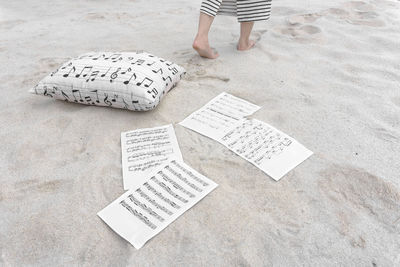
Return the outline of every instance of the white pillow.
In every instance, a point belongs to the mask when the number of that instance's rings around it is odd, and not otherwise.
[[[157,106],[163,96],[178,83],[185,71],[182,67],[171,62],[145,52],[122,52],[118,53],[108,52],[102,52],[96,53],[92,52],[80,56],[66,63],[43,79],[30,92],[35,94],[48,96],[56,99],[90,105],[107,106],[139,111],[151,110]]]

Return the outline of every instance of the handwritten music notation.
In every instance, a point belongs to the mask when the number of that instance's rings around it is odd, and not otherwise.
[[[210,101],[204,106],[190,115],[183,121],[179,124],[183,126],[198,132],[206,136],[218,141],[221,136],[233,125],[246,116],[250,115],[257,111],[260,107],[244,100],[224,92],[219,95]]]
[[[141,248],[147,241],[156,235],[203,198],[219,185],[199,173],[183,162],[175,159],[171,159],[157,168],[151,173],[140,179],[140,183],[135,187],[129,190],[98,213],[98,216],[117,233],[133,245],[137,249]]]
[[[138,177],[143,176],[150,172],[156,167],[166,162],[172,157],[182,159],[182,157],[176,137],[174,129],[172,125],[167,125],[159,127],[140,129],[121,133],[122,160],[123,174],[124,188],[128,189],[138,184]]]
[[[185,70],[173,63],[144,52],[129,52],[114,53],[108,52],[106,53],[88,53],[80,56],[66,63],[47,77],[34,88],[35,94],[41,94],[58,99],[82,104],[106,106],[140,111],[149,110],[155,107],[161,99],[171,88],[177,84]]]
[[[221,138],[220,142],[235,153],[253,164],[262,170],[276,180],[280,179],[288,172],[306,159],[313,153],[307,149],[295,140],[282,132],[267,124],[261,121],[253,119],[252,120],[244,119],[231,129]]]

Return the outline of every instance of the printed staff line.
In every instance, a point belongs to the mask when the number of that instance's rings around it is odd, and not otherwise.
[[[178,194],[174,192],[171,188],[164,183],[159,180],[154,176],[153,175],[150,179],[150,181],[154,182],[156,184],[166,192],[170,195],[176,199],[177,199],[183,203],[188,203],[188,200],[182,197]]]
[[[135,66],[143,68],[143,70],[135,68],[136,69],[132,69],[133,67],[129,65],[121,67],[121,65],[117,65],[112,67],[108,66],[97,65],[93,65],[87,66],[89,64],[76,64],[75,61],[71,61],[70,63],[74,62],[75,64],[63,66],[54,72],[49,75],[56,77],[64,78],[66,79],[70,77],[74,79],[86,80],[86,82],[90,82],[94,82],[95,80],[104,82],[104,81],[112,83],[115,82],[120,82],[128,85],[134,74],[135,76],[134,81],[141,80],[151,77],[151,81],[156,83],[157,86],[161,88],[165,81],[170,77],[170,82],[173,83],[171,76],[175,77],[178,72],[170,72],[166,77],[158,75],[151,68],[149,71],[148,67],[137,65]],[[97,72],[94,80],[91,81],[90,76],[91,78],[93,72]],[[82,76],[83,71],[88,68],[91,70],[83,75]],[[125,75],[128,73],[129,79],[130,78],[128,83],[124,83],[129,80],[127,80]],[[119,77],[123,77],[126,79],[116,79]],[[116,76],[115,78],[111,78],[114,73]],[[137,83],[133,83],[137,86],[141,86]],[[107,71],[104,73],[100,73],[100,71]],[[68,71],[66,69],[68,68],[72,68]],[[80,70],[82,71],[78,74],[76,74]],[[89,75],[89,79],[85,78]],[[165,72],[165,68],[160,68],[163,69]],[[127,68],[124,70],[121,68]],[[98,77],[99,73],[101,77]],[[66,70],[65,73],[62,71]]]
[[[170,172],[177,177],[182,181],[195,190],[199,192],[200,192],[204,191],[195,185],[196,184],[191,183],[184,177],[179,173],[173,169],[172,169],[168,164],[165,168]]]
[[[159,149],[159,148],[172,146],[172,143],[168,141],[169,142],[163,142],[155,143],[144,145],[142,145],[134,147],[128,147],[126,151],[128,152],[126,153],[133,153],[141,150],[154,149]]]
[[[180,169],[187,174],[192,178],[204,186],[205,187],[210,185],[204,181],[200,178],[195,175],[191,172],[187,170],[182,166],[178,163],[177,164],[176,160],[174,160],[170,162],[172,163]]]
[[[127,138],[132,137],[136,137],[144,135],[157,134],[164,134],[168,132],[168,129],[159,129],[155,130],[151,130],[141,131],[136,131],[126,132],[125,135]]]
[[[148,61],[153,61],[152,64],[146,63],[146,61],[141,58],[138,58],[135,63],[140,60],[144,62],[141,64],[134,64],[131,62],[125,61],[111,62],[115,65],[110,67],[110,61],[102,61],[108,64],[89,64],[83,59],[74,59],[70,61],[63,65],[52,73],[54,74],[58,73],[58,71],[67,69],[68,67],[75,68],[75,72],[77,67],[88,67],[97,68],[103,71],[107,70],[106,72],[101,74],[101,77],[105,77],[106,74],[108,74],[111,68],[117,69],[123,67],[127,69],[123,72],[127,73],[128,68],[132,70],[128,72],[133,72],[132,69],[135,65],[135,69],[139,68],[139,74],[149,73],[152,75],[159,72],[154,69],[160,70],[161,68],[164,72],[168,72],[174,76],[178,73],[177,70],[178,65],[171,62],[170,66],[169,64],[164,64],[160,61],[155,61],[152,59],[148,59]],[[147,67],[155,65],[156,69],[150,68],[151,72],[147,71],[150,69]],[[82,60],[84,63],[80,64],[79,60]],[[72,63],[76,63],[75,65]]]
[[[90,87],[92,88],[88,89],[87,87],[73,86],[72,89],[76,88],[83,89],[87,92],[90,93],[95,93],[92,91],[97,91],[103,93],[111,93],[117,95],[124,95],[129,97],[133,97],[132,92],[127,92],[113,91],[106,89],[102,89]],[[55,82],[51,82],[47,83],[47,84],[59,86],[65,86],[65,84],[63,84]],[[141,96],[133,95],[137,98],[140,98],[147,101],[148,102],[147,98]],[[58,90],[62,91],[63,90],[59,88],[55,89]],[[68,89],[68,92],[73,91],[70,89]],[[45,90],[43,89],[37,88],[40,90]],[[91,91],[86,91],[89,90]]]
[[[211,120],[215,122],[220,123],[220,121],[223,121],[230,124],[239,120],[240,119],[234,118],[236,119],[231,118],[233,119],[226,118],[230,116],[217,116],[221,114],[209,109],[205,109],[196,114],[195,116],[202,116],[208,118]]]
[[[164,222],[165,220],[164,218],[159,215],[159,214],[154,211],[149,207],[148,206],[141,202],[137,199],[131,194],[128,197],[132,203],[133,203],[137,206],[141,208],[141,209],[161,222]]]
[[[173,213],[165,207],[161,205],[153,199],[149,197],[146,193],[139,188],[134,192],[136,192],[143,198],[151,204],[156,208],[162,211],[171,216]]]
[[[170,184],[175,188],[179,190],[183,193],[187,195],[191,198],[194,198],[195,196],[194,194],[184,188],[179,184],[175,181],[168,177],[162,170],[158,172],[158,176],[159,174],[163,179],[164,181],[169,183]]]
[[[157,140],[161,141],[165,140],[169,140],[169,135],[164,135],[166,136],[159,136],[155,137],[153,136],[143,137],[140,139],[132,139],[125,141],[126,145],[134,145],[139,143],[148,142],[153,142]]]
[[[136,217],[146,225],[152,229],[154,230],[158,227],[155,225],[145,216],[132,207],[123,200],[120,203],[123,207]]]
[[[168,66],[168,70],[172,66],[177,66],[177,64],[159,57],[157,61],[155,60],[155,56],[144,52],[145,53],[138,54],[134,54],[135,56],[134,57],[129,54],[129,57],[128,55],[124,55],[121,53],[116,53],[109,55],[106,59],[105,56],[107,54],[99,54],[91,55],[85,56],[87,55],[81,55],[83,56],[73,59],[76,60],[86,60],[90,59],[95,61],[98,62],[104,61],[109,63],[111,59],[112,64],[113,63],[130,62],[130,64],[134,65],[141,66],[145,63],[145,61],[139,64],[137,62],[140,60],[144,60],[143,58],[147,59],[149,62],[153,61],[152,64],[146,63],[147,66],[151,66],[157,63],[157,65],[164,66]],[[119,55],[119,56],[112,58],[113,55]],[[95,60],[94,56],[98,56]],[[132,64],[132,61],[136,61],[134,62]],[[126,52],[123,53],[126,54]]]
[[[160,199],[167,203],[172,207],[176,209],[180,209],[181,207],[173,201],[166,197],[160,192],[159,192],[152,186],[147,182],[143,184],[147,189],[148,190],[158,197]]]
[[[128,156],[128,162],[132,160],[133,161],[137,160],[137,159],[147,155],[154,156],[154,157],[159,156],[168,155],[173,153],[174,152],[172,148],[169,149],[160,150],[156,150],[152,151],[138,153],[133,155]]]
[[[201,113],[196,114],[190,119],[195,120],[196,120],[205,124],[211,127],[216,129],[227,128],[232,125],[233,122],[228,122],[226,121],[225,123],[214,119],[215,118],[220,119],[216,117],[214,117],[212,118]],[[200,120],[205,118],[205,122],[204,120]],[[200,117],[201,119],[199,119]],[[212,122],[212,126],[211,124]]]
[[[153,160],[146,162],[142,164],[130,165],[128,167],[128,171],[135,172],[140,171],[144,171],[151,168],[158,166],[159,166],[165,162],[168,158],[169,157],[165,157],[158,160]],[[143,166],[144,167],[139,167],[139,166]]]

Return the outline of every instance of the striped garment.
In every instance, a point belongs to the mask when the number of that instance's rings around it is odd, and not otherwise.
[[[268,20],[270,16],[271,4],[271,0],[203,0],[201,6],[200,11],[206,14],[214,17],[218,14],[223,15],[237,16],[239,22],[246,22],[253,21]]]

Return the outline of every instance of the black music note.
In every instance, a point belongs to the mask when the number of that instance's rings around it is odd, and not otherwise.
[[[108,60],[110,59],[114,62],[118,61],[117,59],[122,55],[118,53],[116,54],[111,54],[110,56],[106,57],[104,57],[104,60]]]
[[[77,102],[78,102],[77,97],[76,99],[75,93],[78,92],[79,94],[80,100],[78,101],[83,102],[85,101],[82,99],[81,92],[78,90],[72,90],[72,94],[74,98],[74,101]]]
[[[118,73],[121,69],[121,67],[119,67],[116,71],[111,74],[110,79],[110,83],[111,83],[118,77]]]
[[[105,54],[102,54],[97,57],[93,57],[92,60],[98,60],[100,58],[105,58]]]
[[[86,77],[91,71],[93,67],[94,66],[85,66],[81,71],[80,73],[75,75],[76,78],[78,78],[82,75],[82,77]],[[87,69],[88,70],[87,73],[86,72],[83,76],[82,73]]]
[[[111,67],[108,68],[110,69],[106,70],[108,71],[102,74],[101,73],[101,77],[105,77],[108,73],[110,71]]]
[[[63,96],[65,99],[65,101],[69,101],[69,97],[66,93],[61,90],[62,97]]]
[[[132,104],[137,104],[140,102],[137,100],[132,100],[134,99],[133,94],[131,91],[131,100]]]
[[[151,71],[154,73],[158,73],[163,74],[163,71],[161,67],[160,69],[156,71],[154,70]]]
[[[51,77],[55,75],[59,70],[58,68],[57,70],[51,73],[50,75]]]
[[[91,81],[93,82],[96,78],[99,72],[100,71],[93,71],[90,75],[86,81],[87,82]]]
[[[129,84],[132,78],[133,78],[133,76],[135,81],[136,79],[137,78],[135,73],[133,73],[129,79],[130,80],[125,80],[123,83],[127,85],[128,84]]]
[[[60,68],[62,69],[62,70],[67,68],[68,67],[72,66],[72,62],[69,62],[68,64]]]
[[[86,96],[84,97],[86,101],[86,102],[90,104],[95,105],[95,104],[92,100],[90,96]]]
[[[97,97],[96,102],[99,103],[100,103],[98,94],[98,90],[93,90],[89,92],[91,92],[96,93],[96,99]]]
[[[65,77],[65,78],[69,76],[71,73],[72,71],[74,73],[76,70],[77,69],[73,66],[68,73],[67,73],[62,76]]]
[[[148,78],[146,76],[142,81],[137,83],[137,84],[135,85],[140,86],[144,83],[144,87],[149,87],[153,82],[154,81]],[[146,84],[145,82],[147,81],[148,83]]]
[[[118,99],[118,95],[114,94],[114,96],[111,100],[112,102],[116,102],[116,99]]]
[[[151,66],[157,62],[153,61],[152,63],[148,63],[145,65],[150,66]]]
[[[168,78],[172,83],[172,80],[170,76],[167,76],[165,79],[164,77],[162,78],[165,82]]]
[[[118,61],[122,61],[123,59],[123,57],[120,57],[117,59],[112,60],[113,64],[114,63]]]
[[[149,90],[146,92],[149,93],[153,98],[154,100],[158,94],[158,92],[154,87],[151,91]]]
[[[125,73],[130,72],[133,70],[130,68],[131,67],[127,68],[128,69],[120,73],[123,74],[127,74]]]
[[[177,74],[178,73],[178,69],[177,71],[176,67],[171,67],[173,68],[169,68],[167,69],[171,70],[173,75]]]
[[[141,65],[146,61],[142,59],[137,59],[136,62],[130,63],[133,65],[139,65],[140,66]]]

